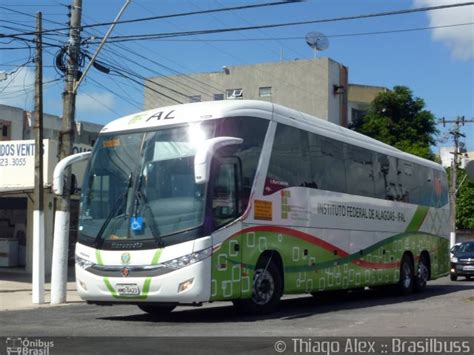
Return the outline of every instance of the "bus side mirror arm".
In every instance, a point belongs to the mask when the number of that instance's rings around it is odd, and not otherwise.
[[[53,180],[52,189],[55,194],[62,196],[64,188],[64,174],[66,169],[71,165],[80,161],[86,160],[90,158],[91,150],[87,152],[83,152],[71,155],[61,160],[56,166],[53,173]]]
[[[217,137],[206,140],[203,143],[197,150],[194,160],[195,182],[198,184],[203,184],[209,181],[209,177],[210,167],[212,158],[216,151],[225,146],[238,144],[242,144],[243,139],[234,137]]]

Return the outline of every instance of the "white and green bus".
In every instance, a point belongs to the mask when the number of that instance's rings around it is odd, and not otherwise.
[[[110,123],[103,128],[93,150],[84,179],[81,197],[78,242],[76,248],[76,275],[78,292],[84,300],[98,305],[135,304],[147,312],[160,315],[169,312],[179,305],[199,305],[204,302],[231,301],[245,311],[263,313],[273,310],[284,294],[315,294],[322,291],[393,285],[405,294],[424,288],[427,281],[449,273],[449,207],[446,174],[440,165],[403,152],[373,139],[300,112],[267,102],[239,100],[186,104],[155,109],[124,117]]]

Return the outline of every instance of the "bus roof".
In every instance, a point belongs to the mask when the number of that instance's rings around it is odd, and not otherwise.
[[[209,101],[176,105],[157,108],[122,117],[109,123],[102,129],[101,133],[117,132],[143,129],[173,125],[183,123],[189,123],[226,117],[248,116],[253,117],[258,117],[270,120],[275,120],[281,123],[291,125],[297,125],[310,131],[365,148],[391,155],[440,170],[444,170],[440,165],[431,161],[403,152],[396,148],[364,135],[319,118],[288,108],[284,106],[263,101],[251,100],[222,100],[220,101]]]

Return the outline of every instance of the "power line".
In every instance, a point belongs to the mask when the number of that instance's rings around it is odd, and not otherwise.
[[[212,97],[211,91],[204,92],[199,88],[195,86],[192,86],[182,82],[174,80],[168,76],[162,74],[132,59],[124,57],[118,53],[108,49],[108,51],[112,53],[118,57],[123,58],[141,68],[146,70],[151,73],[155,74],[155,76],[159,76],[177,86],[183,86],[187,89],[189,89],[194,92],[198,92],[207,96]],[[122,50],[126,51],[135,55],[144,58],[142,59],[147,59],[147,58],[137,53],[130,51],[126,48],[122,48]],[[189,98],[189,95],[183,94],[185,93],[180,93],[180,95]],[[149,78],[144,78],[149,82],[154,82]],[[120,67],[123,69],[124,68],[119,65],[116,66]],[[217,90],[222,91],[222,88]],[[209,84],[207,87],[211,87]],[[202,82],[197,81],[201,84]],[[118,44],[113,44],[116,46]],[[185,74],[182,75],[186,76]],[[158,64],[160,63],[155,63]]]
[[[13,7],[39,7],[37,6],[46,7],[54,7],[58,5],[44,4],[38,4],[37,2],[34,4],[8,4],[8,6]]]
[[[283,0],[283,1],[263,3],[222,8],[180,13],[166,15],[147,17],[119,21],[114,24],[124,24],[142,22],[148,21],[165,19],[177,17],[181,17],[204,14],[221,12],[266,7],[282,5],[289,4],[301,1],[289,1]],[[101,23],[93,24],[81,26],[82,29],[87,28],[106,26],[113,24],[113,22],[105,22]],[[29,14],[23,13],[19,11],[0,6],[0,9],[4,9],[13,12],[25,14],[29,16],[34,16]],[[67,30],[70,28],[59,28],[57,29],[44,30],[43,33],[59,31],[63,30]],[[20,35],[31,35],[36,32],[25,32]]]
[[[299,57],[305,57],[299,52],[300,51],[290,47],[288,47],[280,41],[278,40],[274,40],[275,44],[276,43],[280,46],[280,50],[279,55],[281,60],[283,60],[283,48],[287,48]],[[234,13],[233,15],[239,18],[243,21],[249,25],[253,25],[253,23],[252,23],[245,18],[239,15]],[[266,37],[271,38],[271,36],[267,31],[263,30],[258,30],[259,33],[261,33],[266,36]],[[219,0],[214,0],[219,4],[220,4]]]
[[[142,80],[147,80],[148,82],[153,84],[158,87],[163,88],[183,97],[188,98],[190,96],[161,84],[155,82],[139,74],[129,71],[126,70],[103,62],[97,62],[105,66],[109,66],[111,68],[118,74],[125,77],[133,81],[130,77],[125,76],[124,73],[135,77]],[[142,85],[155,92],[161,95],[178,103],[184,103],[175,99],[156,90],[145,84],[139,84]]]
[[[117,63],[114,58],[110,58],[107,60],[114,62],[118,67],[123,68],[123,59],[124,59],[156,75],[161,76],[165,80],[173,83],[177,87],[183,86],[188,89],[199,92],[209,97],[213,97],[214,89],[218,92],[224,92],[223,88],[217,88],[209,84],[192,77],[184,73],[180,72],[153,59],[151,55],[144,56],[138,52],[131,49],[122,44],[115,43],[111,43],[112,46],[117,47],[117,49],[133,55],[139,58],[151,63],[172,73],[190,81],[189,85],[179,80],[175,80],[155,70],[153,70],[148,66],[143,65],[121,53],[116,52],[110,48],[104,48],[103,52],[110,52],[116,57],[121,59],[121,63]],[[148,52],[154,53],[155,55],[162,56],[162,54],[152,50],[152,49],[144,46],[137,42],[138,47],[145,49]],[[137,4],[151,14],[153,12],[139,4]],[[86,30],[86,32],[92,35],[94,34]],[[200,85],[202,89],[198,89]],[[201,91],[206,89],[206,92]],[[147,95],[146,91],[144,95]]]
[[[4,6],[0,6],[0,9],[2,9],[15,13],[29,17],[35,18],[35,15],[30,14],[22,11],[11,9]],[[69,30],[69,26],[61,29],[50,29],[42,30],[41,32],[42,34],[50,32],[55,32],[63,30]],[[65,24],[56,21],[45,19],[43,19],[43,21],[59,25],[63,25]],[[35,35],[37,31],[32,31],[34,32],[24,33],[24,35]],[[27,26],[30,27],[34,27],[32,26]]]
[[[118,116],[122,116],[118,113],[112,108],[108,105],[101,101],[100,101],[91,95],[86,92],[83,92],[81,93],[87,96],[104,107],[113,113]]]
[[[115,36],[109,37],[109,41],[126,40],[135,40],[143,38],[163,38],[184,36],[203,35],[219,33],[224,33],[240,31],[265,29],[268,28],[275,28],[311,24],[320,23],[324,23],[371,18],[387,16],[399,15],[438,10],[466,6],[474,5],[474,2],[467,2],[469,3],[464,3],[444,5],[411,9],[407,9],[392,11],[359,15],[314,20],[291,22],[275,24],[249,26],[243,27],[239,27],[199,30],[193,31],[175,32],[148,34],[135,35]],[[100,40],[101,38],[96,39]]]
[[[383,31],[365,32],[355,33],[333,34],[325,35],[326,37],[331,38],[353,37],[357,36],[374,35],[409,32],[426,30],[444,28],[445,28],[474,25],[474,22],[467,22],[469,23],[464,23],[445,25],[425,27],[421,27],[402,29],[389,30]],[[215,42],[235,42],[258,41],[290,40],[300,40],[305,38],[300,36],[298,37],[289,37],[255,38],[239,38],[217,39],[182,39],[152,38],[151,39],[147,38],[142,40],[157,40],[165,42],[198,42],[202,41]],[[110,43],[117,43],[123,41],[114,41]],[[136,40],[141,40],[139,39],[133,39]]]
[[[87,79],[88,81],[92,81],[93,85],[101,88],[112,93],[119,98],[133,106],[139,110],[142,110],[141,103],[131,97],[128,97],[124,95],[120,94],[96,80],[89,76]],[[117,82],[116,84],[117,86],[121,88],[121,90],[123,90]]]

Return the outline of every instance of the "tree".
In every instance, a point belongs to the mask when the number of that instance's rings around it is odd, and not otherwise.
[[[464,170],[459,169],[457,172],[457,176],[458,184],[463,182],[459,189],[457,194],[456,209],[456,227],[461,230],[465,229],[469,229],[474,230],[474,181],[469,179],[466,175]]]
[[[435,117],[431,112],[424,109],[425,105],[424,100],[413,96],[412,92],[408,87],[402,86],[395,86],[392,91],[384,92],[378,94],[369,107],[368,113],[364,116],[352,123],[349,128],[393,146],[403,151],[428,159],[433,160],[435,157],[431,150],[430,146],[435,144],[435,137],[438,133],[436,126]]]

